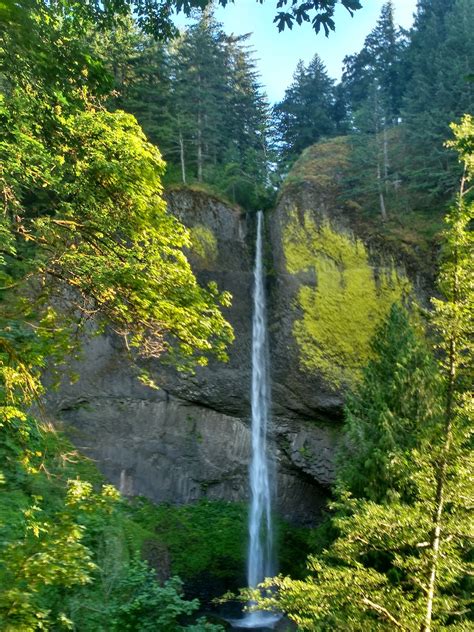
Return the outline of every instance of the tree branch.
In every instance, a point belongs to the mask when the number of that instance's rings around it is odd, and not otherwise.
[[[378,614],[384,619],[392,623],[396,627],[401,630],[405,631],[407,630],[398,620],[393,617],[389,611],[382,606],[368,599],[365,596],[362,600],[362,603],[372,610]]]

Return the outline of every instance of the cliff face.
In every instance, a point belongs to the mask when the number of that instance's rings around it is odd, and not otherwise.
[[[126,494],[143,494],[156,501],[185,503],[201,498],[243,500],[248,498],[248,467],[250,452],[249,414],[254,218],[205,194],[182,189],[168,194],[169,209],[191,228],[193,247],[189,257],[200,282],[216,281],[220,290],[229,290],[233,296],[233,306],[225,313],[235,330],[236,339],[227,364],[212,362],[191,376],[179,374],[156,361],[146,366],[160,390],[148,388],[138,382],[119,340],[113,336],[92,337],[86,342],[82,360],[73,368],[81,378],[72,386],[66,378],[59,391],[50,395],[49,408],[55,419],[62,421],[76,445],[95,460],[106,476]],[[363,241],[353,235],[331,187],[337,186],[337,176],[322,173],[317,183],[308,181],[285,190],[275,211],[266,217],[266,259],[271,351],[273,408],[269,444],[277,480],[279,513],[293,521],[303,523],[316,521],[334,476],[334,452],[340,436],[341,410],[345,388],[358,378],[360,368],[368,356],[368,341],[377,323],[384,317],[392,303],[410,288],[407,280],[388,258],[370,255]]]

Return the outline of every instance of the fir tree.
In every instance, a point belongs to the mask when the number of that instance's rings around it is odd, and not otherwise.
[[[288,164],[295,160],[303,150],[324,137],[334,136],[336,131],[334,81],[328,76],[325,66],[319,56],[315,55],[306,68],[302,61],[299,62],[293,76],[293,82],[285,93],[284,99],[274,107],[274,111],[277,142],[280,146],[282,163]]]
[[[472,112],[474,108],[474,84],[467,79],[473,73],[474,43],[472,36],[474,25],[474,4],[469,0],[424,0],[419,3],[406,60],[409,75],[402,113],[405,124],[406,166],[404,177],[420,198],[420,203],[429,204],[440,198],[445,200],[454,194],[459,175],[454,152],[447,151],[443,140],[448,136],[450,121],[458,121],[464,112]]]
[[[402,467],[404,453],[421,445],[424,435],[439,411],[439,380],[434,359],[429,350],[420,327],[404,308],[394,304],[388,319],[380,328],[372,342],[373,358],[365,369],[363,380],[348,400],[345,411],[347,444],[340,456],[339,481],[340,488],[356,497],[382,502],[394,488],[406,498],[410,497],[410,481]]]

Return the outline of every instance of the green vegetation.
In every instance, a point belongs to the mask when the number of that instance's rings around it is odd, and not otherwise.
[[[409,290],[409,281],[397,275],[394,268],[383,269],[376,280],[364,243],[355,238],[333,229],[327,220],[318,226],[308,213],[301,223],[294,211],[289,215],[283,238],[287,269],[292,275],[313,270],[315,277],[314,287],[305,284],[300,288],[297,299],[296,309],[302,313],[302,318],[296,318],[294,325],[294,335],[299,348],[302,367],[310,372],[317,371],[334,387],[352,384],[358,380],[362,368],[370,358],[370,340],[378,324],[384,320],[394,302],[400,301]]]
[[[162,183],[209,187],[248,210],[271,205],[273,169],[279,163],[286,193],[307,184],[321,195],[320,208],[290,211],[283,235],[287,270],[304,281],[296,298],[294,331],[305,372],[319,374],[335,389],[350,389],[345,414],[346,443],[341,449],[331,514],[316,534],[279,524],[281,572],[260,602],[286,611],[302,630],[472,630],[472,534],[469,529],[473,494],[469,445],[472,404],[468,391],[472,378],[472,241],[474,140],[473,107],[472,77],[474,5],[470,0],[420,0],[411,33],[396,30],[390,1],[360,52],[346,59],[343,81],[335,86],[317,55],[307,66],[300,64],[282,102],[275,107],[276,135],[269,139],[269,110],[245,36],[227,36],[208,10],[174,41],[160,42],[149,35],[171,35],[170,8],[206,8],[209,2],[7,0],[0,3],[0,628],[8,632],[36,630],[218,632],[221,628],[196,617],[199,582],[234,589],[242,576],[247,515],[244,506],[206,500],[189,507],[155,506],[144,500],[125,501],[71,445],[42,419],[43,374],[74,355],[84,331],[113,329],[130,357],[162,358],[182,371],[207,363],[210,355],[223,361],[234,333],[220,312],[232,298],[213,283],[201,288],[184,254],[191,251],[204,267],[217,259],[217,237],[200,223],[189,231],[165,209]],[[465,173],[447,222],[438,296],[430,313],[401,305],[411,287],[392,265],[374,264],[361,238],[374,236],[425,259],[437,234],[441,211],[455,190],[462,167]],[[313,18],[314,30],[332,30],[335,0],[283,3],[275,21],[280,30]],[[355,219],[353,236],[325,217],[329,207]],[[361,8],[357,0],[340,0],[350,12]],[[305,571],[300,568],[311,544],[314,548]],[[443,145],[451,120],[455,139]],[[314,455],[303,445],[299,457],[309,461]]]
[[[149,547],[153,552],[153,542],[164,545],[169,555],[169,562],[172,574],[178,575],[183,579],[188,590],[192,592],[208,585],[219,584],[220,590],[237,589],[244,581],[247,549],[248,507],[245,503],[237,503],[203,500],[190,505],[176,506],[165,504],[156,506],[144,499],[136,499],[131,502],[131,517],[145,530],[140,537],[144,551]],[[277,547],[281,568],[285,571],[297,576],[301,573],[302,552],[309,550],[309,542],[312,536],[311,531],[307,529],[294,527],[283,521],[276,518]]]
[[[340,193],[340,180],[347,170],[349,155],[349,137],[341,136],[326,141],[322,141],[305,149],[294,164],[282,184],[280,195],[305,183],[309,183],[324,195],[328,202],[335,202]]]
[[[193,253],[199,256],[203,263],[211,264],[216,261],[218,254],[217,240],[211,229],[201,224],[197,224],[190,229],[191,241],[191,249]]]
[[[105,484],[92,463],[79,455],[63,437],[52,429],[29,418],[20,419],[17,414],[10,418],[2,416],[0,443],[2,474],[0,503],[0,628],[5,631],[51,629],[78,629],[92,632],[103,630],[157,630],[189,630],[195,632],[218,632],[221,628],[201,621],[191,625],[181,625],[182,617],[190,615],[199,607],[198,601],[183,600],[181,583],[176,577],[159,584],[156,571],[141,560],[142,540],[147,531],[113,487]]]

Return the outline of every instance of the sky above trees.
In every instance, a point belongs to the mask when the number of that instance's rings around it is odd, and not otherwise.
[[[229,4],[224,8],[218,7],[215,13],[216,19],[222,22],[225,32],[239,34],[251,32],[250,43],[255,49],[262,81],[267,92],[270,102],[281,101],[285,90],[290,83],[297,64],[301,58],[307,65],[317,52],[325,65],[330,76],[338,80],[341,75],[343,58],[360,50],[368,33],[373,29],[379,16],[384,0],[363,0],[363,9],[356,12],[353,19],[343,7],[339,6],[335,12],[336,30],[326,38],[322,32],[316,36],[310,23],[279,33],[272,22],[275,11],[275,2],[268,0],[261,4],[254,0],[235,0],[235,4]],[[405,29],[411,26],[417,0],[394,0],[396,22]],[[190,22],[179,15],[176,22],[180,25]]]

